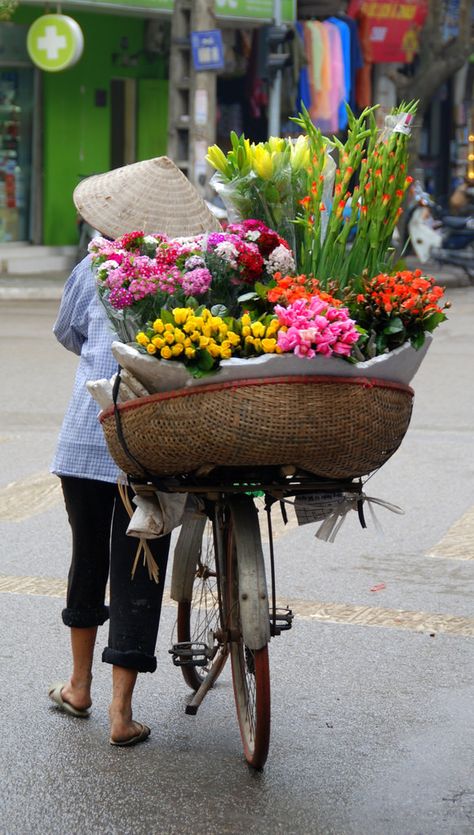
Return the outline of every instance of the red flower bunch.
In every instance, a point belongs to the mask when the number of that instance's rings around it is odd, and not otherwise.
[[[130,233],[126,233],[115,241],[116,247],[120,249],[126,249],[130,250],[139,249],[143,242],[144,235],[144,231],[135,231]]]
[[[268,227],[261,221],[253,219],[249,219],[235,224],[228,225],[226,231],[239,236],[248,242],[255,243],[264,259],[278,246],[282,244],[285,248],[290,249],[288,242],[281,237],[278,233]]]
[[[251,247],[243,241],[235,244],[238,253],[238,257],[240,281],[244,283],[253,285],[261,277],[264,266],[264,260],[261,254],[256,247]],[[234,280],[233,283],[239,283],[239,280]]]
[[[408,340],[417,348],[423,344],[426,332],[431,332],[447,317],[443,311],[451,306],[448,301],[441,307],[439,303],[444,293],[444,288],[436,284],[434,278],[423,276],[421,270],[410,271],[406,270],[390,275],[383,273],[364,281],[357,294],[351,298],[348,304],[352,316],[365,331],[368,339],[376,348],[376,353],[394,349]]]
[[[287,306],[299,299],[304,299],[308,300],[317,295],[321,300],[326,302],[330,305],[336,307],[340,306],[342,302],[329,293],[321,289],[319,281],[315,278],[307,276],[303,274],[295,276],[283,276],[277,272],[274,276],[275,285],[270,288],[267,292],[267,300],[272,303],[276,303]]]

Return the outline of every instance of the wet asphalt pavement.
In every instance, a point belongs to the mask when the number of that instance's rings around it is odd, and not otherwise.
[[[156,674],[140,676],[135,699],[136,718],[152,725],[152,737],[138,748],[119,750],[108,745],[107,711],[111,669],[99,661],[107,627],[100,629],[94,677],[94,705],[90,720],[73,719],[58,712],[46,699],[48,683],[68,675],[68,635],[60,620],[70,543],[68,527],[57,484],[47,473],[77,360],[55,344],[50,332],[58,301],[0,300],[0,345],[3,395],[0,405],[0,641],[0,833],[7,835],[74,835],[116,835],[244,833],[306,835],[471,835],[474,831],[474,477],[474,349],[472,339],[474,288],[455,288],[449,293],[454,305],[449,322],[441,326],[414,383],[416,396],[412,423],[399,451],[368,483],[365,492],[404,507],[404,517],[377,510],[384,533],[380,536],[368,517],[368,530],[361,530],[355,517],[346,521],[333,546],[314,540],[316,525],[277,527],[278,593],[296,611],[294,629],[271,642],[272,738],[266,770],[252,773],[243,761],[228,669],[194,718],[184,713],[187,690],[168,654],[177,611],[168,601],[163,609]]]

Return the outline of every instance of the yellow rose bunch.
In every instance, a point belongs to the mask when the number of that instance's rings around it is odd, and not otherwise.
[[[194,365],[202,371],[209,371],[216,367],[221,359],[230,359],[241,345],[241,338],[222,317],[213,315],[211,311],[205,308],[196,310],[189,308],[176,308],[171,311],[161,310],[161,317],[152,322],[147,323],[146,327],[136,335],[135,340],[147,353],[160,359],[175,360]]]
[[[277,342],[277,336],[278,332],[282,327],[276,317],[269,316],[264,320],[252,321],[249,314],[244,314],[239,321],[242,336],[243,348],[243,354],[247,357],[255,355],[274,353],[282,353]]]
[[[239,319],[214,315],[212,311],[206,308],[195,309],[188,307],[161,311],[160,318],[146,324],[144,328],[136,334],[135,341],[144,352],[159,359],[176,360],[186,364],[193,375],[199,377],[216,369],[221,361],[236,356],[247,358],[264,354],[281,353],[277,338],[279,329],[286,330],[272,313],[254,321],[247,312]]]

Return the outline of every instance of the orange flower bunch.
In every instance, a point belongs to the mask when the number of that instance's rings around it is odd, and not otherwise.
[[[406,270],[400,271],[392,275],[381,273],[372,278],[365,278],[348,303],[351,315],[366,334],[366,343],[361,339],[360,349],[370,358],[373,345],[376,354],[394,349],[408,340],[417,348],[423,344],[426,332],[432,332],[446,317],[444,310],[450,307],[450,303],[446,301],[442,307],[439,303],[444,293],[444,288],[435,284],[435,279],[423,275],[420,269],[414,271]]]
[[[278,303],[286,307],[299,299],[303,299],[310,300],[315,294],[330,305],[336,307],[340,306],[343,303],[321,288],[318,279],[302,274],[295,276],[283,275],[277,271],[274,276],[275,284],[267,292],[267,300],[274,304]]]
[[[435,284],[435,279],[423,276],[421,270],[418,269],[412,272],[407,270],[398,272],[394,275],[379,274],[370,281],[367,288],[368,294],[358,294],[357,302],[368,302],[378,310],[390,315],[408,315],[422,317],[434,312],[442,312],[438,304],[444,293],[443,287]]]

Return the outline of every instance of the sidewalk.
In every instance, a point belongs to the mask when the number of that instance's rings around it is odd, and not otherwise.
[[[18,300],[43,301],[53,301],[60,300],[62,295],[64,285],[70,272],[61,272],[48,275],[44,274],[28,276],[26,275],[0,275],[0,300],[9,300],[14,301]]]
[[[68,277],[68,272],[33,275],[0,275],[0,300],[56,301],[61,298],[64,284]],[[434,276],[438,283],[449,288],[470,286],[470,282],[463,270],[457,267],[430,263],[421,266],[414,257],[408,256],[404,260],[408,269],[422,268],[425,274]]]

